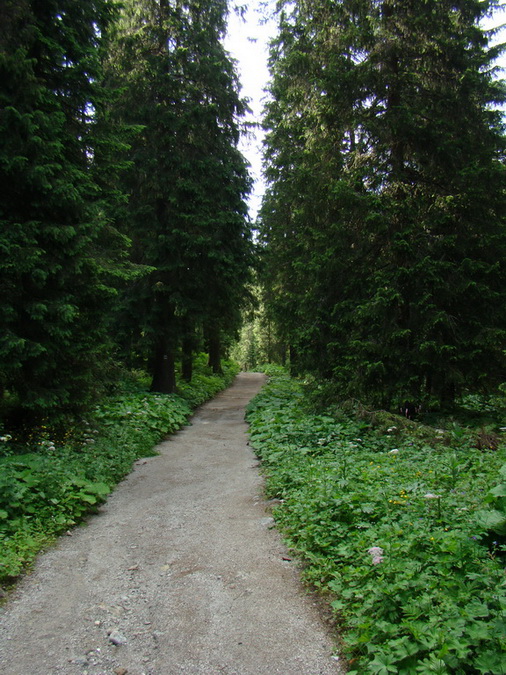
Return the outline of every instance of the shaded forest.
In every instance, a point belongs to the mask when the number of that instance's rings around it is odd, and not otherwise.
[[[0,12],[0,582],[7,589],[50,542],[98,508],[139,457],[149,455],[160,440],[187,424],[193,409],[230,384],[239,370],[268,362],[269,382],[247,411],[252,446],[263,467],[267,496],[278,504],[273,516],[304,567],[306,579],[331,602],[351,674],[505,674],[506,466],[504,456],[506,369],[506,249],[505,84],[495,63],[506,47],[493,45],[482,21],[502,4],[497,0],[279,0],[276,4],[278,31],[271,44],[268,93],[264,119],[266,192],[257,223],[250,222],[246,205],[252,181],[238,144],[246,125],[247,102],[242,99],[234,62],[222,44],[231,7],[222,0],[2,0]]]
[[[206,351],[210,370],[220,373],[222,357],[235,342],[245,316],[256,305],[263,317],[253,350],[243,346],[235,352],[245,366],[259,360],[289,362],[293,374],[310,375],[326,383],[336,398],[352,398],[389,408],[404,398],[435,408],[450,406],[464,393],[497,391],[505,380],[506,313],[504,120],[500,110],[506,95],[495,64],[504,47],[492,46],[480,22],[501,4],[495,1],[345,0],[277,3],[278,32],[271,44],[269,94],[265,114],[265,170],[267,189],[254,237],[246,203],[251,184],[246,161],[237,148],[247,111],[233,61],[223,45],[230,8],[225,0],[194,1],[6,0],[2,5],[0,39],[1,302],[0,391],[2,415],[27,418],[76,410],[99,398],[123,372],[138,368],[149,372],[152,391],[171,393],[177,388],[176,374],[191,382],[194,355]]]
[[[494,63],[504,46],[491,47],[481,21],[501,3],[476,1],[356,0],[333,2],[279,2],[279,32],[271,48],[271,97],[266,109],[266,174],[269,182],[259,224],[263,255],[266,307],[290,350],[292,371],[327,381],[337,398],[352,398],[387,408],[404,399],[417,401],[429,408],[451,406],[463,393],[495,390],[505,379],[505,330],[506,324],[504,119],[499,107],[505,102],[505,90]]]
[[[0,57],[0,170],[2,174],[0,201],[1,234],[0,291],[2,326],[0,341],[0,389],[3,409],[26,417],[73,411],[96,400],[125,369],[144,368],[151,374],[151,390],[168,394],[176,389],[176,365],[181,364],[183,379],[191,381],[193,355],[206,349],[211,371],[220,373],[222,352],[238,329],[253,257],[252,239],[245,200],[251,187],[246,162],[237,148],[244,107],[232,61],[221,43],[226,29],[227,2],[114,2],[95,0],[77,3],[72,0],[6,1],[1,8]]]

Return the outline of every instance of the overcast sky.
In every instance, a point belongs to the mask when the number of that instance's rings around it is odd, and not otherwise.
[[[243,20],[231,11],[229,19],[229,29],[225,44],[226,48],[237,61],[237,68],[242,87],[241,94],[250,101],[251,114],[248,121],[260,123],[265,99],[264,89],[269,78],[267,65],[269,40],[276,32],[276,21],[266,19],[266,15],[272,14],[275,0],[249,0]],[[264,190],[261,168],[261,159],[263,134],[259,130],[249,138],[244,138],[241,145],[241,150],[251,165],[251,172],[255,182],[253,193],[249,201],[251,218],[255,219]],[[493,20],[483,25],[487,29],[499,25],[506,20],[506,0],[502,0],[502,11],[497,12]],[[500,65],[506,68],[506,55],[501,60]],[[498,39],[506,41],[506,29]]]

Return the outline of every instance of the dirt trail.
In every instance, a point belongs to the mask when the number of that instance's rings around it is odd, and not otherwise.
[[[336,675],[341,670],[332,655],[333,643],[311,599],[300,586],[295,564],[289,560],[266,510],[257,463],[247,443],[244,406],[262,385],[263,375],[242,373],[231,387],[199,410],[187,427],[159,446],[160,456],[139,461],[128,478],[117,488],[99,514],[39,558],[34,572],[23,580],[9,602],[0,611],[0,672],[4,675],[253,675]]]

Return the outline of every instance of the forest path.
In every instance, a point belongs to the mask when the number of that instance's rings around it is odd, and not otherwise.
[[[231,387],[200,408],[188,426],[158,446],[159,456],[141,460],[95,516],[39,558],[33,573],[24,578],[5,606],[0,609],[0,671],[6,675],[240,675],[335,675],[341,671],[332,656],[333,642],[313,600],[302,589],[295,564],[290,562],[266,509],[257,462],[247,443],[244,407],[265,382],[261,374],[242,373]]]

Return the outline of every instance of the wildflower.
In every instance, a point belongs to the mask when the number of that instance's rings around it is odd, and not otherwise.
[[[0,442],[7,442],[12,439],[12,436],[8,434],[5,435],[0,437]]]
[[[397,427],[393,426],[387,429],[387,433],[392,433],[392,432],[397,430]]]
[[[384,559],[383,554],[383,549],[380,547],[376,547],[376,546],[368,549],[368,553],[372,556],[372,564],[376,565],[382,563]]]
[[[395,449],[397,448],[391,450],[390,449],[389,454],[397,454],[399,453],[399,449]]]
[[[438,499],[441,497],[437,495],[432,493],[428,493],[424,495],[425,500],[426,499]]]

